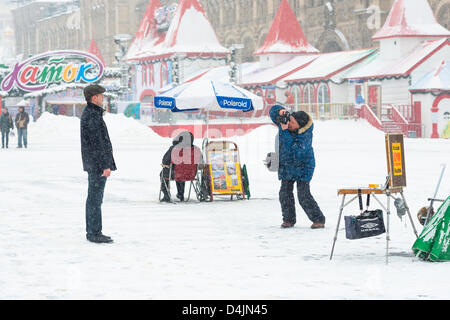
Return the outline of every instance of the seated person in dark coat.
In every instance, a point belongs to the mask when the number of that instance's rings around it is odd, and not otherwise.
[[[170,169],[170,164],[198,164],[202,163],[201,150],[196,146],[194,146],[194,137],[192,133],[188,131],[182,132],[174,138],[171,146],[164,155],[162,161],[163,169],[160,174],[161,185],[161,189],[164,195],[160,202],[170,202],[171,200],[169,193],[167,189],[171,180],[174,180],[174,168]],[[184,201],[185,181],[176,181],[177,192],[176,196],[181,202]],[[170,180],[169,178],[169,172],[170,174]]]

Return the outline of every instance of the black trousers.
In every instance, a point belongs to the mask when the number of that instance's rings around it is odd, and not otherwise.
[[[166,183],[168,187],[170,183],[170,181],[166,179],[164,183],[164,177],[167,178],[169,174],[165,172],[164,173],[164,169],[160,174],[161,185],[161,189],[164,195],[167,197],[169,196],[168,193],[168,189],[167,191],[166,185]],[[182,182],[176,181],[177,193],[178,196],[184,195],[185,189],[185,182]]]
[[[89,184],[88,189],[88,194],[86,202],[86,231],[88,235],[97,235],[101,234],[102,230],[102,215],[101,206],[103,202],[104,192],[105,187],[107,179],[106,177],[102,177],[102,172],[88,172],[88,180]]]
[[[287,222],[296,223],[296,214],[294,194],[293,195],[294,184],[297,183],[297,194],[300,205],[305,212],[309,219],[314,223],[325,223],[325,217],[322,212],[317,203],[311,194],[310,189],[310,183],[307,181],[291,181],[283,180],[281,183],[281,187],[279,193],[279,200],[281,205],[283,220]]]

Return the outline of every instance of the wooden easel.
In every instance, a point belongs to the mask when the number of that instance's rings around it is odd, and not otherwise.
[[[386,150],[388,165],[388,175],[386,183],[382,188],[354,188],[338,189],[338,196],[342,195],[342,199],[338,221],[333,242],[330,260],[332,260],[342,215],[344,208],[358,198],[360,194],[371,195],[380,205],[386,212],[386,264],[388,264],[390,233],[390,216],[391,212],[390,207],[390,202],[391,198],[395,199],[392,194],[400,194],[403,201],[415,235],[418,239],[418,234],[412,219],[410,211],[403,193],[403,187],[406,187],[406,182],[403,139],[403,135],[391,134],[386,134]],[[384,195],[386,196],[386,207],[377,196]],[[346,203],[345,199],[347,195],[355,195],[351,200]]]

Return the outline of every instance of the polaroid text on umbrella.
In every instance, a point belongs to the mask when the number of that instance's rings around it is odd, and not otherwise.
[[[249,99],[232,98],[226,97],[217,97],[217,100],[219,104],[222,108],[230,108],[234,109],[245,110],[247,111],[251,109],[251,103]]]
[[[246,108],[247,106],[247,102],[243,101],[237,101],[224,99],[223,102],[224,105],[228,107],[235,107]]]
[[[174,100],[169,99],[165,98],[160,98],[156,97],[155,99],[155,103],[156,107],[162,108],[166,108],[171,109],[174,107]]]

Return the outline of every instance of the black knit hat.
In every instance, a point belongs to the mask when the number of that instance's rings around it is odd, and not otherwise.
[[[291,114],[299,124],[301,129],[302,128],[304,127],[308,124],[309,120],[309,116],[306,112],[302,111],[298,111]]]
[[[102,93],[106,92],[106,89],[99,85],[93,84],[95,85],[90,85],[84,88],[84,95],[87,102],[90,102],[92,97],[99,94],[104,94]]]

